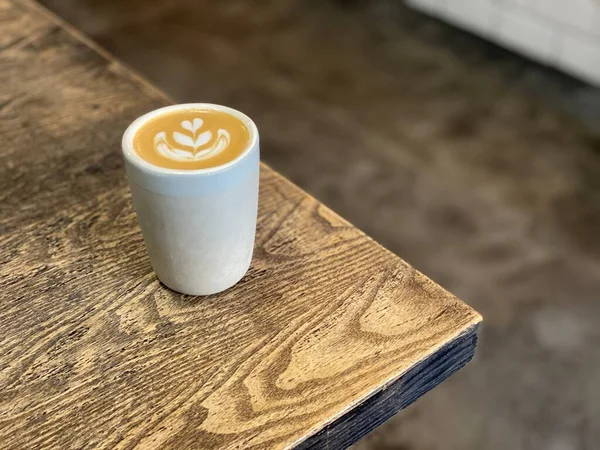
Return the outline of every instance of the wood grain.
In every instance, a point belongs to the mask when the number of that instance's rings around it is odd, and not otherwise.
[[[283,448],[295,445],[345,447],[468,362],[473,354],[480,315],[269,168],[262,166],[259,218],[255,256],[249,273],[236,287],[222,294],[203,298],[178,295],[159,284],[149,265],[127,188],[119,146],[121,134],[130,121],[142,113],[168,103],[165,97],[106,55],[91,48],[36,5],[27,1],[0,0],[0,160],[1,293],[0,326],[0,446],[7,448]]]

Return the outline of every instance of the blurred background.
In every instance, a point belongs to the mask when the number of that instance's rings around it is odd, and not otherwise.
[[[411,7],[399,0],[154,0],[46,0],[42,2],[180,102],[212,102],[228,104],[251,115],[261,128],[262,159],[482,313],[485,319],[478,354],[470,365],[358,443],[356,449],[438,450],[445,449],[528,449],[567,450],[600,448],[600,87],[600,24],[600,0],[411,0]]]

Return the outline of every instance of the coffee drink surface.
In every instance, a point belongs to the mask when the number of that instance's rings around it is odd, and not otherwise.
[[[141,158],[158,167],[180,170],[192,170],[216,167],[227,163],[235,159],[243,153],[250,143],[250,134],[245,124],[235,116],[222,111],[203,109],[191,109],[168,112],[149,120],[140,127],[133,139],[133,146],[135,151]]]

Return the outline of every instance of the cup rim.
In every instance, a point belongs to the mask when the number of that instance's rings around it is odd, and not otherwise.
[[[126,159],[131,163],[137,166],[144,171],[159,175],[166,175],[189,176],[209,174],[223,171],[235,165],[247,157],[258,143],[258,130],[253,120],[245,114],[240,111],[233,108],[217,104],[207,103],[183,103],[163,107],[156,109],[144,114],[136,119],[128,126],[123,135],[122,142],[122,151]],[[232,115],[242,121],[247,128],[250,135],[249,141],[245,149],[235,158],[223,164],[214,167],[195,169],[174,169],[157,166],[143,159],[135,150],[133,144],[134,137],[139,129],[148,121],[162,114],[186,109],[200,109],[224,112]]]

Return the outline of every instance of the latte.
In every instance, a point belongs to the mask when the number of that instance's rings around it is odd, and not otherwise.
[[[133,138],[133,146],[136,153],[144,160],[159,167],[180,170],[193,170],[211,168],[225,164],[235,159],[243,153],[250,143],[250,134],[247,127],[239,118],[222,111],[203,109],[191,109],[168,112],[149,120],[140,127]]]

